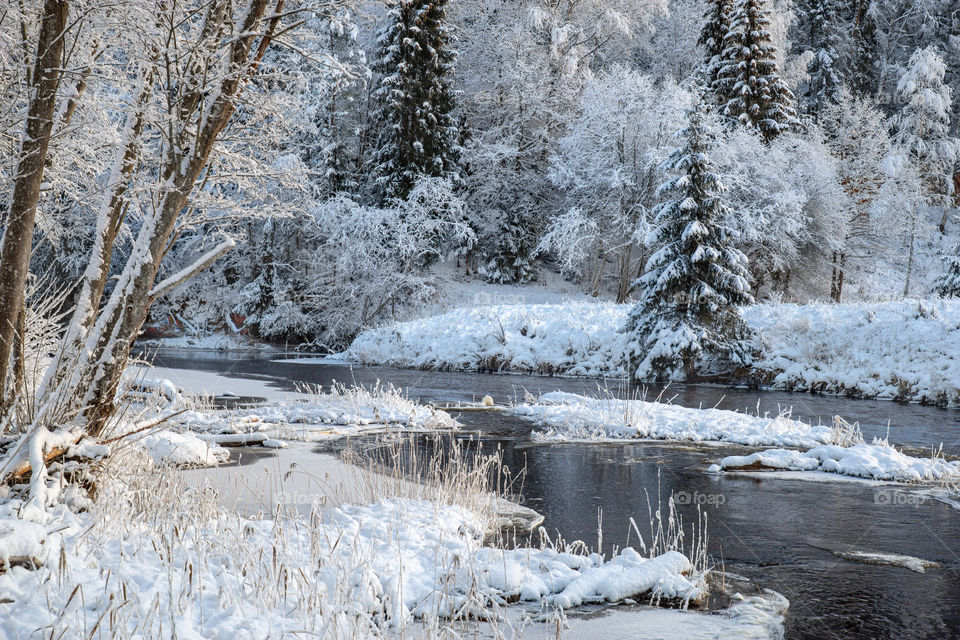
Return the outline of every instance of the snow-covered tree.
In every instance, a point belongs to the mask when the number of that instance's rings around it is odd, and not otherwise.
[[[741,128],[727,135],[715,157],[718,174],[727,189],[726,200],[730,208],[729,225],[737,231],[737,245],[748,257],[756,297],[762,295],[762,287],[785,294],[790,283],[802,284],[801,279],[815,282],[824,280],[814,273],[800,273],[818,265],[831,251],[841,249],[845,231],[846,202],[836,174],[836,163],[827,146],[820,140],[815,128],[810,128],[811,135],[802,136],[791,131],[766,144],[757,130]]]
[[[394,0],[385,25],[378,36],[379,56],[372,68],[380,74],[379,87],[375,94],[380,106],[375,118],[381,128],[373,163],[373,172],[379,201],[384,204],[394,199],[404,200],[421,177],[440,177],[459,182],[460,133],[452,113],[454,106],[454,93],[451,84],[457,54],[451,47],[451,34],[446,18],[447,0]]]
[[[876,257],[879,235],[871,215],[873,204],[885,180],[882,164],[890,152],[891,145],[886,118],[873,99],[856,97],[846,87],[842,87],[835,102],[828,103],[821,112],[820,122],[826,133],[826,142],[836,160],[837,174],[850,205],[847,221],[847,236],[842,243],[859,256]],[[837,251],[832,255],[831,298],[839,303],[843,293],[847,258],[845,253]]]
[[[897,90],[904,106],[894,121],[894,142],[919,170],[925,179],[927,196],[933,205],[944,207],[939,229],[944,230],[948,213],[948,198],[952,191],[953,184],[952,180],[954,164],[958,156],[958,140],[950,135],[951,89],[944,82],[946,67],[943,60],[934,47],[927,47],[916,51],[910,59],[908,68],[898,83]]]
[[[739,314],[738,306],[751,303],[746,268],[747,259],[734,245],[733,231],[724,225],[727,217],[720,179],[713,169],[709,154],[714,145],[713,136],[705,121],[704,108],[699,104],[690,110],[688,125],[678,133],[684,142],[670,157],[665,168],[677,174],[661,186],[661,193],[670,197],[657,207],[654,228],[647,237],[647,243],[653,252],[639,281],[642,297],[631,311],[624,330],[629,334],[629,355],[636,379],[688,379],[696,374],[698,364],[709,358],[713,366],[721,363],[744,364],[750,359],[749,331]]]
[[[579,277],[594,296],[599,293],[604,275],[609,273],[618,301],[624,301],[630,292],[645,253],[637,243],[649,232],[652,207],[657,203],[656,188],[662,178],[659,168],[670,151],[668,147],[671,136],[682,124],[684,111],[689,104],[690,93],[670,80],[660,80],[623,67],[616,67],[590,81],[581,99],[581,113],[558,143],[558,150],[551,162],[551,180],[563,193],[563,213],[550,219],[539,248],[558,257],[565,272]]]
[[[945,271],[936,283],[936,292],[943,297],[960,297],[960,244],[956,244],[943,257],[944,261]]]
[[[736,0],[729,18],[729,28],[724,40],[723,58],[716,87],[722,91],[718,96],[723,115],[735,121],[757,128],[768,142],[797,123],[793,93],[780,76],[776,59],[777,49],[772,43],[772,37],[768,28],[771,24],[770,13],[765,0]]]
[[[843,70],[843,61],[840,54],[844,51],[845,41],[843,31],[845,27],[841,18],[842,8],[838,0],[811,0],[807,17],[810,33],[811,58],[807,69],[809,77],[803,100],[807,112],[817,117],[825,106],[836,101],[842,86]]]
[[[707,0],[707,7],[703,19],[703,24],[698,43],[704,49],[702,69],[705,83],[708,90],[707,94],[712,102],[718,102],[724,96],[729,96],[731,92],[730,82],[732,78],[722,76],[721,71],[724,65],[725,38],[729,32],[730,18],[733,0]]]

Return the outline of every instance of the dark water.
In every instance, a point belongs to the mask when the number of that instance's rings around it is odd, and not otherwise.
[[[626,541],[631,516],[648,538],[648,494],[655,505],[658,494],[683,496],[687,504],[679,508],[687,524],[695,521],[697,502],[708,517],[709,552],[727,572],[748,578],[759,587],[774,589],[790,599],[787,638],[960,638],[960,510],[913,493],[858,483],[835,482],[821,483],[781,479],[707,475],[702,470],[722,456],[746,450],[733,447],[690,447],[652,443],[618,444],[534,444],[530,440],[531,423],[495,413],[465,413],[458,419],[480,435],[485,446],[502,446],[506,462],[515,472],[525,468],[523,491],[525,503],[543,514],[548,531],[597,546],[598,513],[602,511],[605,550]],[[402,387],[414,398],[427,402],[457,402],[491,394],[497,401],[555,390],[597,394],[598,382],[592,380],[398,370],[388,368],[293,364],[254,358],[160,354],[157,365],[217,372],[229,376],[267,378],[288,389],[297,383],[328,384],[333,380],[370,384],[378,380]],[[775,413],[792,408],[794,417],[828,423],[835,414],[859,423],[866,437],[890,435],[891,442],[919,449],[942,444],[947,455],[960,456],[960,411],[888,402],[690,385],[671,388],[664,394],[677,404]],[[898,567],[865,564],[837,558],[830,549],[893,553],[918,557],[941,564],[922,574]],[[641,392],[613,381],[603,391],[621,395]],[[660,389],[649,389],[646,397],[656,397]]]

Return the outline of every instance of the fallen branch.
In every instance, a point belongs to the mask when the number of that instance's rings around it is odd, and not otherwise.
[[[153,422],[121,435],[108,439],[99,441],[98,444],[109,444],[129,437],[156,427],[179,415],[185,413],[188,409],[184,409],[165,416]]]

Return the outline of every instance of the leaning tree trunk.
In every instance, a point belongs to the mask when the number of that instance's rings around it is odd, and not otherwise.
[[[183,145],[172,145],[162,172],[166,189],[154,215],[144,222],[127,263],[113,292],[87,341],[85,351],[92,356],[86,364],[90,386],[84,404],[90,434],[100,435],[115,410],[114,398],[123,374],[133,342],[138,334],[153,300],[152,292],[157,273],[180,214],[187,205],[190,193],[209,159],[217,138],[229,122],[234,112],[236,99],[246,80],[256,69],[277,27],[283,3],[279,1],[266,33],[251,57],[258,26],[266,10],[267,0],[250,0],[244,21],[230,47],[230,68],[212,94],[210,108],[206,109],[201,98],[190,106],[203,111],[196,134],[185,130]],[[197,69],[199,75],[209,70]]]
[[[34,231],[36,212],[51,135],[53,128],[57,94],[64,51],[64,38],[69,4],[67,0],[45,0],[39,35],[35,66],[31,75],[30,91],[31,95],[26,124],[22,138],[0,256],[0,390],[6,387],[8,371],[15,342],[17,317],[23,305]]]

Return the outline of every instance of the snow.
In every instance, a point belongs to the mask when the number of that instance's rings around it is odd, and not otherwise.
[[[723,458],[717,466],[721,469],[733,469],[758,466],[797,471],[819,471],[869,479],[910,483],[937,483],[960,479],[960,461],[950,461],[934,456],[919,458],[902,453],[892,446],[876,439],[872,444],[864,443],[846,447],[829,444],[816,447],[803,452],[784,449],[771,449],[744,456],[730,456]]]
[[[904,301],[857,304],[761,305],[744,309],[744,316],[749,325],[760,332],[761,359],[753,365],[758,376],[775,388],[954,405],[960,403],[960,300],[908,300]]]
[[[761,355],[753,364],[754,381],[772,388],[940,404],[960,405],[960,300],[934,299],[852,304],[768,304],[745,307],[742,311],[745,323],[757,333],[754,343]],[[597,377],[623,377],[626,373],[626,336],[620,332],[631,306],[602,302],[569,301],[563,304],[519,304],[465,307],[432,316],[363,331],[339,358],[370,365],[431,369],[516,371]]]
[[[862,562],[869,564],[876,564],[902,567],[918,573],[925,573],[926,569],[940,567],[938,563],[911,556],[889,553],[858,551],[853,551],[833,550],[832,553],[838,557],[849,560]]]
[[[142,340],[136,343],[140,346],[149,349],[191,350],[226,351],[276,351],[275,347],[241,335],[231,334],[213,334],[209,335],[188,335]]]
[[[623,359],[625,339],[618,331],[626,319],[627,306],[603,302],[568,304],[500,305],[460,308],[440,315],[391,325],[366,331],[357,337],[346,352],[339,355],[361,363],[425,369],[492,370],[509,370],[584,376],[624,376]]]
[[[256,408],[214,411],[197,410],[185,411],[171,421],[179,428],[214,436],[213,440],[227,444],[239,444],[234,438],[241,436],[250,439],[262,436],[264,440],[331,440],[359,434],[385,431],[455,429],[459,424],[445,412],[409,400],[395,387],[349,388],[336,385],[328,390],[318,388],[312,393],[300,393],[296,398]]]
[[[789,446],[812,447],[832,441],[830,427],[811,425],[792,419],[786,414],[773,417],[759,417],[732,411],[713,409],[702,410],[643,400],[622,400],[614,398],[597,398],[561,392],[544,393],[535,403],[520,404],[509,410],[516,415],[536,421],[543,428],[531,435],[534,440],[551,442],[620,440],[637,438],[701,442],[713,441],[755,446]]]
[[[88,633],[90,620],[102,619],[105,630],[123,637],[145,637],[151,625],[171,623],[180,637],[252,638],[311,632],[326,637],[362,637],[391,626],[399,629],[417,619],[430,620],[461,615],[487,616],[512,601],[571,606],[584,602],[620,602],[627,598],[667,598],[685,600],[701,596],[705,586],[684,556],[673,551],[648,559],[628,548],[612,559],[548,548],[499,549],[483,546],[483,526],[477,516],[458,506],[390,498],[366,505],[345,505],[313,512],[309,521],[292,514],[279,520],[246,518],[221,512],[195,519],[143,522],[126,514],[75,514],[58,507],[45,525],[21,524],[17,540],[39,540],[45,528],[57,530],[55,545],[24,543],[16,549],[36,555],[45,565],[32,572],[15,567],[0,576],[0,637],[26,637],[42,630],[69,637]],[[85,594],[82,606],[73,595],[78,587]],[[746,613],[731,608],[730,619]],[[7,519],[0,519],[0,531],[6,531]]]
[[[137,445],[145,450],[151,457],[155,464],[166,464],[182,466],[210,466],[228,461],[230,457],[229,451],[216,443],[203,440],[191,432],[178,433],[168,430],[161,430],[149,433],[136,441]]]

